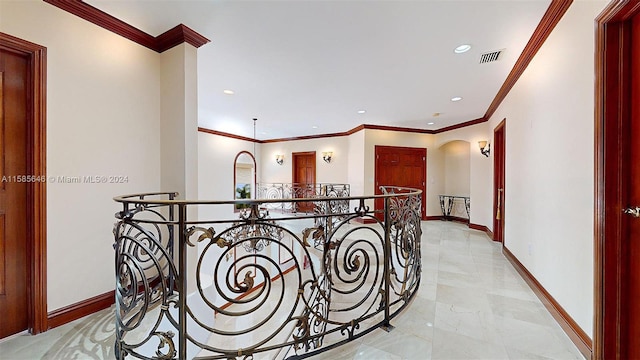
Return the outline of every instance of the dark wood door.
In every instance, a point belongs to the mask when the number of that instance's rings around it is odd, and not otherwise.
[[[623,217],[623,247],[627,247],[629,265],[628,270],[623,278],[626,294],[623,298],[626,307],[628,331],[626,333],[626,342],[628,346],[626,359],[640,359],[640,219],[638,213],[634,214],[633,210],[640,211],[640,14],[633,16],[632,25],[631,50],[631,118],[629,135],[624,146],[629,149],[629,158],[625,163],[628,175],[623,176],[625,190],[623,194],[623,204],[630,213]]]
[[[422,190],[422,206],[421,213],[422,219],[426,219],[426,148],[420,148],[396,147],[382,146],[375,146],[375,194],[381,194],[380,186],[394,186],[416,188]],[[383,211],[384,204],[382,199],[375,199],[375,210]],[[383,217],[379,211],[377,217],[383,221]]]
[[[316,154],[315,151],[312,152],[292,153],[293,169],[293,197],[298,198],[309,198],[315,196],[316,170]],[[301,212],[313,212],[313,202],[301,202],[296,204],[295,209]]]
[[[28,326],[28,292],[27,287],[29,283],[27,249],[27,191],[28,183],[34,180],[23,176],[28,175],[27,170],[27,127],[29,110],[28,106],[28,71],[29,61],[27,57],[0,48],[0,176],[1,180],[0,185],[0,313],[2,317],[0,324],[0,338],[26,330]]]
[[[595,266],[593,359],[605,359],[623,360],[640,358],[640,215],[636,210],[640,205],[640,86],[640,8],[637,1],[614,0],[610,2],[596,19],[596,35],[595,168]]]
[[[504,120],[494,129],[493,153],[494,151],[494,189],[493,232],[494,236],[493,240],[501,242],[504,242],[505,194],[505,126],[506,120]]]

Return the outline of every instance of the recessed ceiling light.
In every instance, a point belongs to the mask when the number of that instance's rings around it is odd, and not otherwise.
[[[427,125],[433,125],[436,123],[432,122],[428,122]]]
[[[362,114],[366,113],[366,110],[358,110],[357,112],[358,114]]]
[[[223,93],[229,95],[233,95],[234,93],[234,91],[232,90],[227,89],[223,90]]]
[[[311,127],[314,129],[317,129],[319,127],[315,125]]]
[[[452,97],[451,100],[452,102],[456,102],[461,100],[464,98],[457,96],[456,97]]]
[[[462,44],[455,48],[454,51],[456,54],[460,54],[468,51],[471,49],[471,45],[467,44]]]

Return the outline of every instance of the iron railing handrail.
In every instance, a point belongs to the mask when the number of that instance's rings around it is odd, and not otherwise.
[[[280,203],[284,201],[289,202],[314,202],[344,200],[366,200],[393,197],[399,195],[394,193],[386,194],[380,194],[365,196],[351,196],[344,198],[339,198],[327,196],[306,198],[267,199],[252,199],[230,200],[184,200],[180,199],[166,200],[150,200],[145,198],[151,196],[172,195],[179,196],[179,192],[150,192],[144,193],[123,195],[114,197],[113,200],[119,203],[133,203],[153,205],[213,205],[236,204],[273,203]],[[398,190],[405,190],[410,192],[402,193],[402,195],[419,195],[423,191],[405,187],[392,187]]]
[[[364,196],[216,201],[175,199],[177,192],[156,192],[118,196],[113,199],[124,207],[116,216],[118,220],[114,228],[116,259],[116,358],[186,359],[190,348],[206,353],[202,359],[253,358],[253,355],[285,349],[284,359],[298,359],[314,355],[361,337],[378,328],[391,329],[390,321],[408,305],[419,289],[421,267],[420,190],[398,187],[383,187],[381,195]],[[189,220],[187,208],[193,205],[217,207],[226,204],[249,204],[249,208],[241,210],[239,219]],[[263,203],[310,202],[316,206],[313,215],[269,217]],[[237,336],[252,335],[245,345],[235,347],[227,343]],[[312,221],[299,236],[299,228],[288,228],[286,222]],[[383,199],[384,209],[371,210],[364,202]],[[362,217],[372,219],[373,225],[354,225],[349,221]],[[240,319],[233,330],[223,328],[226,321]],[[189,278],[196,280],[194,292],[187,293]],[[359,203],[352,211],[343,207],[345,201]],[[197,262],[186,254],[197,246]],[[310,251],[317,245],[316,256]],[[270,305],[262,310],[268,299]],[[293,264],[288,270],[283,266]]]

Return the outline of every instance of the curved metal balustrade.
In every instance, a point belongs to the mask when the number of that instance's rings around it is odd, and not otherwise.
[[[345,219],[349,212],[350,185],[337,183],[319,183],[313,184],[291,183],[256,183],[257,198],[262,199],[281,200],[285,201],[263,203],[262,207],[268,210],[293,213],[333,214],[329,217],[319,217],[315,219],[314,224],[303,231],[303,241],[309,239],[314,247],[322,249],[325,232],[330,232],[337,223]],[[333,201],[291,202],[288,199],[305,198],[325,198],[328,197],[341,198]]]
[[[390,321],[409,303],[419,287],[421,270],[420,253],[421,230],[420,226],[421,192],[413,189],[385,187],[384,195],[345,198],[321,197],[285,200],[292,203],[313,201],[317,205],[315,214],[269,214],[268,206],[283,199],[247,200],[216,202],[175,200],[175,194],[163,193],[129,195],[115,198],[124,208],[115,215],[118,220],[114,227],[116,280],[116,358],[167,359],[294,359],[312,356],[360,337],[378,328],[391,329]],[[320,250],[310,246],[303,232],[321,219],[326,223],[334,223],[333,218],[340,218],[333,226],[318,233],[322,245]],[[238,218],[202,220],[208,214],[223,209],[231,210],[237,203],[248,204]],[[332,202],[347,200],[360,205],[352,211],[336,212]],[[383,198],[384,209],[377,213],[365,206],[365,200]],[[363,224],[352,221],[357,217],[373,219],[375,223]],[[197,211],[200,216],[188,216]]]
[[[256,183],[257,194],[257,198],[262,199],[280,199],[285,200],[299,198],[307,198],[330,197],[346,198],[350,196],[350,184],[326,183],[307,184],[295,183]],[[298,212],[300,203],[284,201],[265,204],[265,207],[271,210],[280,210],[284,212]],[[348,212],[349,205],[348,201],[343,201],[339,202],[334,202],[335,207],[340,207],[336,209],[336,213],[341,213]]]

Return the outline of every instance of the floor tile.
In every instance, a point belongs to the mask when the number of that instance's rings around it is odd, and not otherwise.
[[[422,223],[423,236],[421,249],[423,270],[420,286],[409,306],[390,321],[395,328],[389,332],[377,329],[351,342],[317,355],[311,358],[332,360],[433,359],[499,359],[564,360],[583,359],[581,354],[544,307],[532,291],[503,255],[500,244],[493,242],[483,233],[454,222],[430,221]],[[23,334],[0,341],[0,359],[5,360],[114,359],[114,309],[110,308],[35,336]],[[338,341],[341,336],[337,333],[326,337],[325,345]],[[343,313],[332,318],[347,322],[353,314]],[[362,330],[383,318],[378,317],[362,323]],[[332,307],[348,306],[343,300],[333,302]],[[273,353],[256,355],[255,360],[272,357]],[[235,325],[231,322],[225,325],[229,330]],[[285,352],[281,352],[275,359],[281,359]],[[290,327],[282,332],[289,334]],[[216,343],[215,339],[210,339],[210,344]]]

